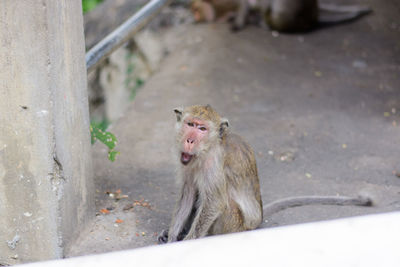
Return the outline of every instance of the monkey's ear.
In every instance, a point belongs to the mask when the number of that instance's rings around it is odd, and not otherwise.
[[[219,132],[220,137],[222,137],[225,133],[226,131],[229,126],[229,124],[228,119],[224,118],[221,119],[221,120]]]
[[[183,112],[183,108],[175,108],[174,111],[176,115],[177,121],[180,122],[182,117]]]

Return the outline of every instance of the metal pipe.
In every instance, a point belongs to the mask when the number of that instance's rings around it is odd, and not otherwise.
[[[95,69],[100,63],[114,51],[121,46],[126,42],[136,33],[144,27],[161,9],[173,0],[152,0],[111,33],[102,40],[87,52],[85,57],[87,70],[88,73]]]

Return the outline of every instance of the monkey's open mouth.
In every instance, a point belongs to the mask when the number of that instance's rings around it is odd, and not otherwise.
[[[193,156],[194,155],[187,154],[189,153],[182,152],[181,156],[181,160],[182,164],[187,165],[191,160]]]

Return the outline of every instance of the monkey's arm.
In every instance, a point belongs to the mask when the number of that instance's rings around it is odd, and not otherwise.
[[[220,214],[220,209],[218,206],[218,202],[208,199],[206,200],[204,200],[198,210],[196,217],[195,217],[189,232],[184,239],[185,240],[193,239],[206,236],[208,233],[210,228],[214,222]]]
[[[355,197],[333,196],[301,196],[299,197],[292,197],[279,200],[275,201],[264,206],[263,212],[265,217],[266,216],[273,214],[284,209],[289,208],[300,206],[311,205],[346,205],[350,206],[354,205],[359,206],[371,206],[374,204],[370,198],[361,196],[354,198]]]
[[[195,203],[196,196],[196,192],[195,188],[193,184],[187,181],[186,180],[182,188],[181,197],[177,205],[168,233],[168,242],[173,242],[177,241],[179,235],[182,231],[184,226],[190,215]]]

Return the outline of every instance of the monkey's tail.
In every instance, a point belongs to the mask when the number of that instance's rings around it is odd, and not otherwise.
[[[373,204],[372,200],[368,197],[362,196],[356,197],[334,196],[301,196],[299,197],[292,197],[278,200],[266,205],[263,210],[264,215],[270,215],[285,209],[294,207],[310,205],[329,205],[352,206],[372,206]]]
[[[347,5],[343,6],[332,4],[327,4],[319,3],[319,16],[318,21],[323,24],[333,24],[351,21],[369,13],[373,10],[367,6]]]

